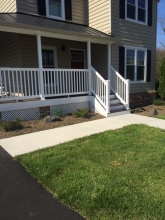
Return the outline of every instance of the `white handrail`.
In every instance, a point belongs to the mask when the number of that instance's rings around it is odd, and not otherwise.
[[[126,109],[129,109],[129,90],[130,80],[126,79],[124,79],[112,66],[108,67],[110,68],[110,77],[111,85],[111,89],[119,100],[125,105]]]
[[[91,82],[90,89],[91,91],[98,101],[99,101],[106,111],[108,114],[110,111],[110,103],[109,96],[110,86],[110,82],[109,80],[105,80],[91,65]]]
[[[43,99],[45,97],[50,97],[66,95],[66,96],[73,95],[89,94],[89,69],[57,69],[41,68],[43,69],[35,68],[8,68],[4,68],[0,68],[0,72],[1,88],[3,85],[3,92],[1,91],[0,97],[1,101],[4,100],[17,100],[33,98],[39,98]]]

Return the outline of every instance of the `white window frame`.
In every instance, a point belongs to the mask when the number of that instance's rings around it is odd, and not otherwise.
[[[44,49],[47,50],[53,50],[54,58],[55,69],[59,68],[58,67],[57,53],[57,47],[55,46],[50,46],[42,45],[42,50]],[[40,52],[42,53],[42,51]],[[43,65],[43,64],[42,63],[42,65]],[[43,66],[43,68],[44,68],[44,67]]]
[[[139,47],[129,46],[125,46],[125,67],[124,76],[126,80],[126,75],[127,59],[127,51],[128,49],[136,51],[135,52],[135,56],[134,60],[135,70],[134,75],[135,80],[133,81],[130,80],[130,83],[146,83],[147,79],[146,81],[147,77],[147,49],[145,48]],[[143,51],[145,52],[144,65],[144,80],[137,80],[137,51],[140,51],[138,50]]]
[[[61,20],[65,20],[65,4],[64,0],[61,0],[61,17],[55,16],[49,14],[49,0],[46,0],[46,16],[49,18]]]
[[[147,25],[148,23],[148,0],[145,0],[146,12],[145,22],[138,21],[138,0],[135,0],[135,10],[136,16],[135,14],[135,19],[128,18],[127,15],[127,0],[125,2],[125,19],[128,21],[134,22],[140,24]]]

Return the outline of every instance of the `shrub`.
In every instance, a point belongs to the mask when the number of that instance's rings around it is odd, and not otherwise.
[[[164,62],[161,68],[161,73],[159,79],[159,83],[158,92],[160,96],[161,99],[165,99],[165,59]]]
[[[6,122],[2,122],[1,120],[0,125],[4,130],[6,132],[12,131],[16,130],[24,128],[23,127],[21,123],[21,120],[17,118],[15,120]]]
[[[88,109],[77,109],[73,114],[77,116],[75,117],[80,117],[87,118],[88,116],[88,111],[89,113]]]
[[[154,101],[153,104],[159,106],[164,106],[165,105],[165,101],[160,99],[158,99]]]
[[[63,113],[62,110],[57,110],[55,113],[55,115],[59,117],[63,117]]]

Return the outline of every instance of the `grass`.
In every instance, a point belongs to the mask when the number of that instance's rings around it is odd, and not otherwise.
[[[40,183],[58,199],[66,205],[77,211],[87,219],[92,220],[163,220],[165,216],[165,130],[149,127],[145,125],[131,125],[115,131],[109,131],[69,142],[58,146],[38,151],[25,155],[14,158],[25,166],[32,176],[37,179]]]
[[[158,115],[157,117],[158,119],[162,119],[165,120],[165,115]]]

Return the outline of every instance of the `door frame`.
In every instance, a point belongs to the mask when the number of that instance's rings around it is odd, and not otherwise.
[[[55,69],[58,68],[58,64],[57,53],[57,47],[56,46],[52,46],[42,45],[42,48],[41,49],[49,50],[53,50],[54,55],[54,59]],[[44,69],[43,65],[42,63],[42,66]],[[42,54],[42,51],[41,52]]]
[[[84,55],[84,69],[88,68],[87,67],[86,62],[87,64],[86,59],[86,50],[84,49],[79,49],[75,48],[77,49],[73,48],[69,48],[69,56],[70,68],[71,70],[71,50],[83,51]]]

